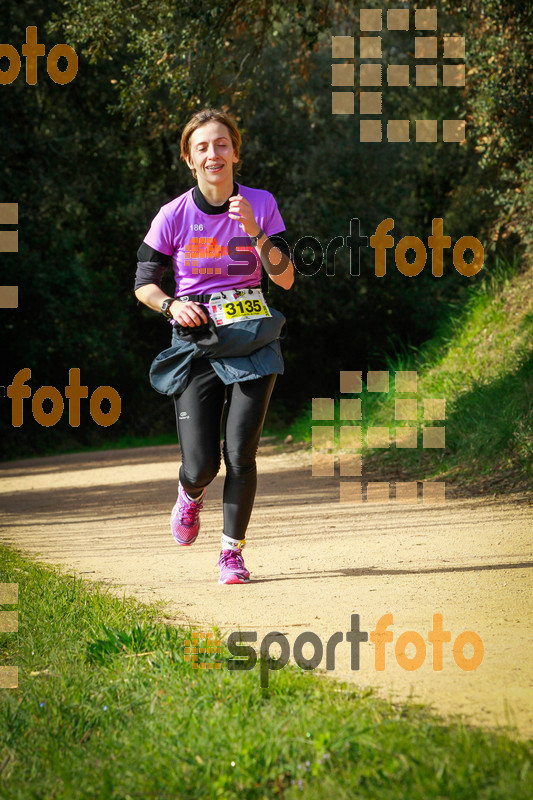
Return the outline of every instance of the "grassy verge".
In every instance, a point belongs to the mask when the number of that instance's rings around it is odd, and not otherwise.
[[[533,474],[533,267],[519,273],[517,264],[496,264],[483,282],[471,291],[460,308],[451,308],[447,322],[430,341],[417,352],[412,351],[392,357],[382,368],[390,371],[390,392],[368,392],[365,384],[360,395],[362,402],[362,421],[352,423],[366,428],[385,426],[391,430],[391,446],[384,450],[363,448],[365,471],[376,471],[401,479],[445,477],[448,483],[460,482],[464,486],[475,485],[498,491],[531,485]],[[309,408],[296,422],[291,431],[294,441],[311,442],[311,425],[330,424],[312,422]],[[416,420],[395,421],[395,403],[397,399],[419,399]],[[445,448],[428,449],[423,446],[423,430],[425,426],[445,427]],[[395,374],[402,371],[417,371],[417,392],[395,392]],[[445,419],[424,420],[424,398],[445,398]],[[396,430],[410,426],[417,427],[417,448],[395,448]]]
[[[4,547],[0,550],[1,580],[19,584],[19,631],[0,634],[1,664],[19,666],[19,688],[0,690],[0,798],[275,798],[433,798],[530,798],[533,753],[530,746],[507,735],[441,721],[420,706],[393,706],[352,685],[327,682],[315,675],[287,668],[271,674],[269,689],[260,689],[258,671],[229,672],[222,652],[222,670],[194,669],[184,658],[184,642],[191,632],[163,624],[163,607],[114,597],[105,589],[28,561]]]

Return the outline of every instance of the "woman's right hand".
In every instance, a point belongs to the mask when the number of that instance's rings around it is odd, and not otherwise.
[[[185,327],[194,327],[208,322],[208,318],[203,307],[194,301],[183,301],[175,300],[170,307],[170,312],[178,324]]]

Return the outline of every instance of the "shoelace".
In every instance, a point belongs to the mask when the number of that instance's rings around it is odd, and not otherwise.
[[[243,558],[239,550],[225,550],[221,552],[218,564],[227,568],[234,572],[241,571],[245,569]]]
[[[185,500],[185,502],[180,511],[180,524],[188,526],[194,525],[198,520],[199,513],[203,506],[203,497],[198,502]]]

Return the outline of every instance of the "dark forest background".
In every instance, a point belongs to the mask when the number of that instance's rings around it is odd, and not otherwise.
[[[371,236],[382,218],[393,217],[395,242],[409,234],[427,241],[433,218],[443,217],[445,234],[477,236],[485,245],[485,274],[499,258],[528,257],[532,244],[533,167],[531,158],[532,76],[532,3],[496,0],[416,4],[439,9],[439,64],[442,60],[441,35],[455,32],[466,36],[466,88],[385,88],[383,118],[467,119],[466,143],[359,143],[358,117],[331,114],[331,35],[358,35],[359,2],[233,0],[216,3],[203,0],[26,1],[23,5],[2,4],[0,42],[13,44],[20,53],[27,25],[35,25],[46,50],[65,41],[79,53],[79,75],[69,84],[60,87],[49,78],[41,57],[36,86],[25,84],[25,66],[13,84],[0,86],[0,202],[19,203],[19,253],[1,255],[3,285],[19,285],[19,308],[0,312],[4,361],[0,382],[6,387],[20,368],[30,367],[32,392],[42,385],[54,385],[64,394],[70,368],[77,367],[90,394],[99,385],[111,385],[122,395],[122,415],[115,425],[104,429],[90,419],[87,401],[83,401],[80,428],[69,427],[67,407],[60,423],[47,429],[34,422],[27,399],[23,427],[11,427],[11,401],[3,397],[0,435],[5,456],[12,457],[114,440],[125,435],[146,436],[174,431],[172,402],[151,390],[147,375],[152,358],[169,344],[169,327],[162,317],[139,306],[132,292],[137,249],[159,207],[192,186],[191,174],[179,159],[179,133],[192,112],[209,104],[226,109],[238,120],[243,138],[241,184],[269,189],[276,197],[292,245],[305,234],[314,236],[325,246],[335,235],[349,236],[351,218],[360,219],[362,235]],[[284,345],[286,373],[276,386],[271,418],[288,424],[316,396],[331,396],[338,391],[338,370],[380,368],[390,354],[419,346],[432,336],[452,305],[460,306],[466,289],[481,277],[463,278],[453,267],[449,250],[442,279],[431,276],[429,251],[426,269],[414,279],[399,274],[389,250],[387,276],[376,278],[368,251],[362,250],[361,275],[350,275],[347,248],[337,255],[335,276],[298,274],[290,293],[270,284],[268,301],[287,315],[290,334]],[[413,24],[409,32],[383,32],[383,63],[414,63]],[[362,7],[397,8],[403,4],[364,1]],[[167,274],[166,289],[173,294],[172,275]]]

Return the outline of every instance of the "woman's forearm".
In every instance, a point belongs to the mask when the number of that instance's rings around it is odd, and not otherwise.
[[[140,287],[135,290],[135,295],[138,300],[150,308],[155,311],[161,311],[161,305],[164,300],[169,298],[168,294],[155,284],[146,284]]]
[[[294,267],[289,257],[273,244],[265,234],[258,240],[256,248],[260,256],[262,264],[272,281],[286,290],[290,289],[294,282]],[[268,241],[269,245],[265,246]]]
[[[208,322],[208,317],[204,307],[192,301],[183,301],[175,300],[168,308],[171,317],[182,326],[197,326]],[[147,284],[135,290],[135,295],[138,300],[153,310],[161,312],[161,306],[164,300],[169,299],[171,297],[155,284]]]

